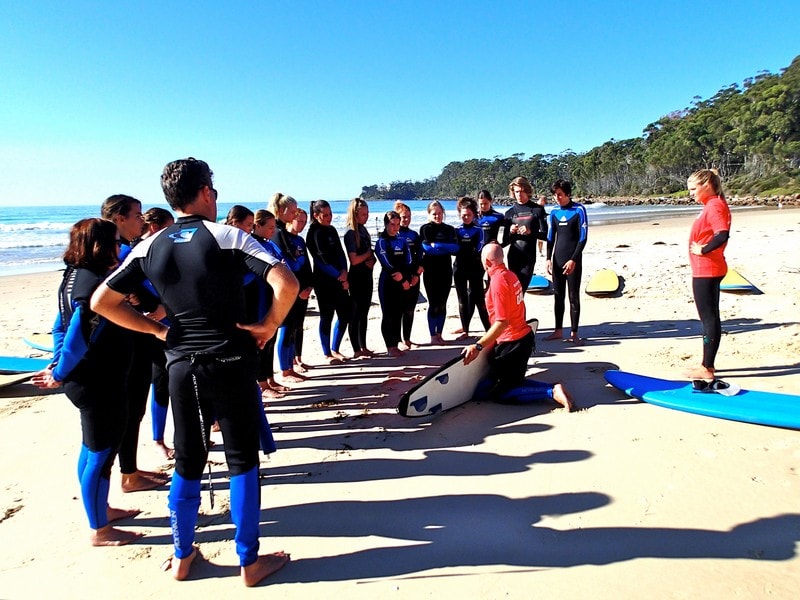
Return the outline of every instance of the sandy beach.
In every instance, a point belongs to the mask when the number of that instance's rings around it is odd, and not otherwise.
[[[582,295],[581,336],[588,339],[583,347],[543,339],[553,328],[553,297],[527,294],[528,316],[540,318],[538,350],[529,363],[529,377],[565,384],[576,399],[577,411],[569,414],[552,405],[510,406],[471,402],[431,419],[405,419],[394,410],[402,392],[460,350],[461,343],[422,347],[397,360],[385,355],[309,371],[312,378],[267,408],[279,451],[262,459],[261,552],[286,550],[293,561],[251,593],[280,598],[424,598],[639,598],[794,598],[800,588],[800,431],[733,422],[673,411],[632,400],[605,384],[603,372],[615,368],[679,380],[683,369],[701,360],[700,326],[692,299],[687,244],[691,219],[672,219],[591,228],[584,258],[584,282],[600,268],[612,268],[625,280],[621,294],[604,299]],[[146,534],[138,542],[122,548],[91,548],[75,470],[80,438],[79,414],[62,393],[42,393],[27,383],[0,389],[0,447],[3,457],[0,490],[0,590],[1,598],[180,598],[242,594],[228,506],[228,483],[220,436],[210,458],[214,472],[215,507],[204,490],[196,537],[204,559],[194,565],[190,580],[177,583],[158,568],[172,552],[166,489],[122,495],[116,467],[109,496],[112,506],[143,509],[141,515],[119,526]],[[800,262],[800,208],[734,212],[727,262],[762,290],[763,295],[722,295],[723,338],[717,361],[719,375],[751,389],[800,395]],[[21,340],[28,333],[51,329],[60,272],[0,278],[0,354],[36,356]],[[170,468],[151,443],[149,411],[140,434],[140,466],[145,469]],[[308,314],[304,358],[310,365],[322,365],[314,312]],[[370,348],[384,352],[377,303],[370,312]],[[413,338],[428,341],[424,304],[419,304]],[[459,325],[455,291],[450,295],[446,340]],[[535,272],[544,272],[544,259],[539,258]]]

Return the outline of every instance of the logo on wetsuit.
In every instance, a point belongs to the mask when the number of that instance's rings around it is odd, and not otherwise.
[[[168,237],[173,240],[174,243],[188,243],[192,241],[193,235],[197,232],[198,228],[189,228],[180,230],[170,234]]]

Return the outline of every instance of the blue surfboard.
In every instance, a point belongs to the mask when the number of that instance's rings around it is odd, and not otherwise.
[[[610,370],[605,373],[606,381],[630,396],[658,406],[713,417],[743,422],[796,429],[800,429],[800,396],[794,395],[741,389],[735,395],[727,396],[711,392],[697,391],[691,382],[667,380],[639,375],[622,371]]]
[[[0,373],[33,373],[42,370],[51,364],[52,360],[47,358],[35,358],[7,356],[0,356]]]
[[[40,351],[53,352],[54,350],[54,342],[52,333],[33,333],[23,339],[23,342],[32,348]]]
[[[550,288],[551,283],[550,280],[543,276],[539,275],[534,275],[531,279],[527,289],[528,292],[537,293],[547,292]]]

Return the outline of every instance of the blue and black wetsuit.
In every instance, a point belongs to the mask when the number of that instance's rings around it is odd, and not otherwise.
[[[132,337],[129,332],[93,313],[89,307],[91,295],[106,275],[68,265],[59,289],[59,311],[53,328],[54,338],[53,378],[63,383],[65,394],[79,410],[82,430],[82,443],[78,464],[78,474],[85,511],[92,529],[99,529],[108,524],[107,516],[109,483],[111,468],[120,446],[127,418],[127,396],[125,390],[130,365],[129,356],[132,349]]]
[[[546,240],[548,235],[547,214],[545,208],[530,200],[524,204],[516,203],[509,208],[504,217],[503,245],[509,245],[508,256],[508,269],[518,276],[523,290],[527,288],[534,273],[534,269],[537,253],[537,240]],[[523,235],[517,233],[511,233],[511,225],[524,226],[529,232]]]
[[[272,288],[262,279],[251,272],[247,272],[244,279],[247,311],[250,323],[260,321],[267,315],[272,305],[273,299]],[[257,376],[257,382],[264,382],[274,377],[274,365],[276,341],[277,336],[273,336],[259,352],[259,366]],[[275,243],[255,234],[250,235],[261,245],[268,254],[280,262],[284,262],[282,254]]]
[[[582,273],[582,253],[587,241],[588,219],[585,207],[571,200],[566,206],[553,208],[549,216],[550,224],[547,249],[548,260],[551,260],[554,296],[555,329],[562,329],[565,306],[565,292],[568,284],[571,325],[571,332],[577,335],[580,313],[580,284]],[[566,263],[571,260],[575,262],[575,269],[568,275],[564,275],[563,270]]]
[[[458,298],[460,315],[462,328],[465,333],[469,333],[469,326],[476,307],[484,329],[488,330],[490,326],[489,318],[485,303],[483,279],[485,271],[481,263],[480,254],[484,244],[484,233],[482,228],[475,223],[470,223],[456,228],[458,251],[455,257],[453,268],[453,277]]]
[[[308,299],[303,299],[298,296],[283,323],[278,330],[276,346],[278,351],[278,359],[280,368],[284,371],[292,370],[294,356],[301,356],[303,339],[303,325],[307,309]],[[281,255],[298,280],[301,291],[312,286],[312,273],[310,264],[307,256],[305,242],[301,237],[286,230],[286,225],[280,219],[276,219],[276,227],[271,240],[279,250]]]
[[[313,219],[307,235],[307,249],[313,260],[313,283],[319,309],[319,334],[324,356],[331,356],[332,351],[339,352],[341,342],[347,330],[352,310],[352,302],[348,292],[338,278],[341,272],[347,270],[347,262],[338,233],[333,226],[323,226]],[[331,328],[334,312],[338,318],[333,327],[333,340],[331,340]]]
[[[478,224],[483,231],[484,237],[484,244],[499,241],[499,232],[504,224],[504,215],[492,208],[488,211],[480,214],[478,218]]]
[[[391,236],[384,230],[377,241],[375,251],[382,268],[379,280],[379,295],[382,312],[381,332],[387,349],[396,348],[401,340],[401,324],[407,301],[403,283],[407,281],[410,285],[412,277],[416,275],[416,269],[410,249],[405,238],[398,236]],[[396,272],[403,276],[399,281],[395,281],[392,276]]]
[[[264,416],[256,383],[257,347],[249,332],[238,328],[236,324],[246,322],[243,276],[249,270],[263,279],[276,261],[249,235],[237,229],[212,222],[200,216],[186,216],[137,245],[119,269],[105,283],[119,293],[128,294],[146,278],[150,280],[162,301],[171,324],[167,337],[170,393],[175,423],[175,468],[169,498],[170,517],[177,558],[186,558],[191,554],[200,496],[201,478],[207,459],[210,427],[216,416],[224,439],[224,449],[229,470],[232,519],[236,526],[235,539],[241,567],[253,563],[258,555],[260,496],[258,465],[259,428]]]
[[[353,304],[353,309],[349,327],[350,340],[354,353],[368,348],[366,341],[367,335],[368,315],[372,300],[373,286],[373,275],[372,268],[368,267],[365,261],[355,265],[350,265],[348,275],[349,291]],[[366,228],[362,225],[357,225],[357,231],[350,229],[344,234],[344,245],[347,253],[362,255],[372,248],[371,238]]]
[[[448,224],[428,222],[421,227],[420,236],[424,253],[423,258],[423,278],[429,304],[428,315],[429,334],[433,336],[442,334],[446,316],[446,306],[453,279],[452,257],[459,249],[454,228]]]
[[[409,288],[409,290],[403,292],[404,299],[403,310],[401,321],[402,337],[403,341],[410,343],[415,311],[419,300],[421,278],[418,278],[415,284]],[[422,263],[423,253],[421,241],[419,234],[407,227],[401,227],[398,234],[398,237],[405,239],[411,253],[412,267],[413,274],[417,274]]]

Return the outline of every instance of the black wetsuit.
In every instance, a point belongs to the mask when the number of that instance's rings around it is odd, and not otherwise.
[[[429,306],[428,313],[428,322],[429,332],[431,336],[442,334],[446,317],[446,306],[453,279],[452,257],[458,250],[455,231],[453,227],[445,223],[428,222],[421,227],[420,236],[424,252],[423,259],[423,278]]]
[[[387,349],[396,348],[401,340],[401,322],[407,301],[403,285],[404,281],[409,283],[416,272],[411,253],[405,238],[399,236],[391,236],[384,230],[377,241],[375,251],[382,268],[379,280],[379,295],[382,312],[381,332]],[[395,281],[392,275],[399,272],[402,276],[399,281]]]
[[[349,326],[350,342],[355,353],[368,348],[366,341],[367,335],[368,315],[372,300],[373,288],[373,273],[372,268],[368,267],[365,261],[355,265],[350,265],[348,275],[349,291],[353,304],[353,308]],[[363,254],[372,247],[371,238],[366,228],[362,225],[358,225],[358,231],[348,230],[344,236],[344,245],[347,253]]]
[[[409,290],[403,292],[404,301],[403,304],[403,312],[401,318],[402,339],[406,342],[411,342],[411,332],[413,324],[416,307],[419,302],[421,278],[418,278],[416,284],[410,287]],[[411,255],[413,273],[418,273],[418,270],[422,263],[423,252],[419,234],[407,227],[401,227],[398,233],[398,237],[405,239]]]
[[[481,262],[480,254],[484,244],[484,230],[475,223],[457,227],[456,232],[459,249],[455,257],[453,268],[453,277],[458,298],[461,323],[464,333],[468,333],[471,319],[476,308],[480,317],[484,329],[488,330],[490,325],[488,313],[485,305],[483,280],[485,272]]]
[[[303,326],[309,300],[298,296],[278,332],[277,336],[277,342],[279,365],[282,370],[289,370],[293,368],[293,361],[295,357],[301,356],[303,341]],[[298,235],[289,232],[286,228],[286,224],[278,219],[271,241],[275,244],[298,280],[300,291],[312,287],[312,269],[307,255],[305,241]]]
[[[478,220],[478,224],[482,228],[484,235],[484,244],[492,242],[497,242],[499,237],[499,232],[504,223],[504,215],[493,208],[490,208],[490,210],[484,213],[480,213]]]
[[[224,441],[224,449],[230,473],[231,510],[236,529],[235,537],[241,566],[245,566],[257,560],[260,510],[258,473],[259,425],[263,416],[256,379],[257,347],[249,332],[238,328],[236,324],[246,322],[243,278],[248,269],[263,279],[277,260],[265,252],[255,239],[240,230],[211,222],[200,216],[180,217],[175,223],[137,245],[116,273],[106,281],[110,288],[124,294],[129,293],[147,277],[162,300],[171,324],[167,337],[169,382],[175,425],[175,467],[169,499],[170,514],[177,557],[184,558],[191,554],[200,495],[200,481],[207,457],[210,428],[214,417],[219,423]]]
[[[576,334],[578,330],[580,313],[580,284],[582,273],[582,253],[587,241],[588,220],[585,208],[581,204],[570,201],[566,206],[553,208],[549,216],[550,225],[548,239],[547,257],[551,260],[554,296],[555,329],[562,329],[565,304],[565,292],[568,285],[571,325],[571,333]],[[571,260],[575,262],[575,269],[568,275],[564,275],[563,270],[566,263]]]
[[[316,221],[312,221],[306,239],[309,254],[313,257],[313,281],[320,315],[319,322],[319,334],[324,356],[331,356],[332,351],[338,352],[343,338],[346,332],[352,310],[352,299],[338,279],[340,272],[347,269],[347,261],[336,229],[331,226],[322,226]],[[331,340],[331,328],[334,312],[338,318],[333,328],[333,340]]]
[[[505,212],[504,223],[503,245],[509,245],[508,256],[508,269],[518,276],[523,290],[526,290],[533,275],[537,252],[537,240],[546,240],[548,232],[547,215],[545,208],[530,200],[524,204],[516,203]],[[518,233],[511,233],[511,225],[523,226],[527,228],[528,233],[522,235]]]

